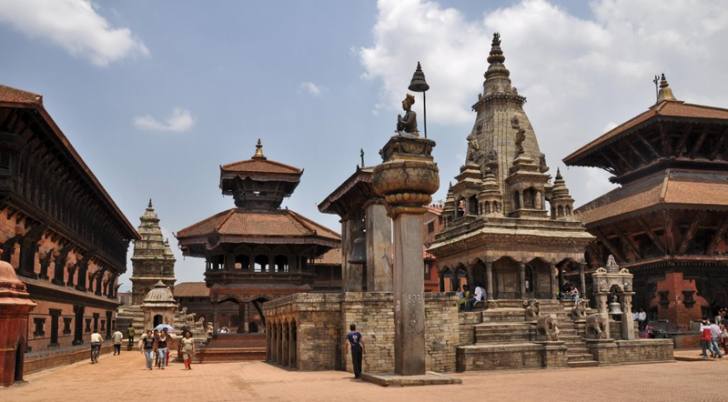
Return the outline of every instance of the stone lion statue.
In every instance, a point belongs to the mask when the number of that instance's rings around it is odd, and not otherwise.
[[[539,318],[540,310],[540,305],[538,301],[534,299],[527,300],[529,301],[524,301],[525,317],[526,321],[535,321]]]
[[[600,314],[592,314],[586,317],[586,337],[592,339],[607,339],[609,334],[607,332],[607,322],[605,317]]]
[[[587,313],[587,301],[583,299],[582,299],[577,303],[576,303],[571,311],[571,315],[572,319],[577,320],[582,320],[586,318]]]
[[[556,314],[550,314],[545,316],[538,318],[537,325],[537,331],[539,339],[544,339],[550,341],[558,341],[560,332],[558,328]]]

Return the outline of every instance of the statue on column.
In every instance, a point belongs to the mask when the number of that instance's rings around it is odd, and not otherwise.
[[[406,96],[402,101],[402,107],[405,112],[404,116],[398,114],[397,121],[397,132],[401,133],[403,132],[414,135],[418,135],[417,123],[416,118],[416,113],[410,109],[415,102],[415,99],[413,95],[407,93]]]

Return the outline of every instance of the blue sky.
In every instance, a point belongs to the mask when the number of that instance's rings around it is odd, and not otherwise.
[[[151,196],[167,235],[233,205],[232,199],[219,194],[218,165],[251,157],[256,139],[261,137],[267,157],[305,169],[301,184],[285,205],[338,231],[338,217],[319,214],[315,205],[353,171],[363,147],[368,165],[380,161],[377,153],[393,130],[399,103],[417,61],[421,60],[432,89],[428,96],[428,134],[439,143],[435,152],[444,188],[464,160],[465,139],[474,117],[468,108],[481,88],[490,35],[497,29],[503,34],[503,46],[514,84],[529,99],[526,108],[553,171],[562,157],[610,127],[642,111],[654,101],[651,76],[665,70],[679,98],[727,107],[728,99],[713,83],[725,72],[726,1],[706,2],[553,1],[537,0],[515,1],[304,1],[96,1],[0,0],[0,83],[43,94],[45,106],[134,226]],[[564,175],[579,205],[609,189],[605,174],[572,168]],[[202,280],[203,261],[183,258],[177,251],[176,273],[179,281]],[[685,19],[702,21],[699,27],[679,23]]]

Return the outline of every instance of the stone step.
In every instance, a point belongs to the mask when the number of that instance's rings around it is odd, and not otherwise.
[[[567,353],[567,361],[572,361],[593,360],[593,355],[589,353],[574,353],[568,352]]]
[[[567,361],[567,366],[571,368],[592,367],[598,366],[600,364],[596,361],[592,360],[582,360],[580,361]]]

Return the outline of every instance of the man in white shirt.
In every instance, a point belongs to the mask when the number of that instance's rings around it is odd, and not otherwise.
[[[91,335],[90,341],[91,345],[91,360],[92,364],[98,363],[98,358],[100,351],[101,345],[103,342],[103,338],[98,332],[98,330],[94,330],[94,331]]]
[[[647,319],[646,313],[644,309],[640,309],[640,310],[637,317],[639,330],[642,331],[644,330],[646,322],[646,317]]]
[[[118,329],[112,334],[112,338],[114,349],[114,355],[120,355],[121,347],[123,336],[123,334]]]
[[[480,302],[483,302],[485,298],[486,293],[483,287],[479,285],[476,285],[474,292],[473,303],[474,305]]]

